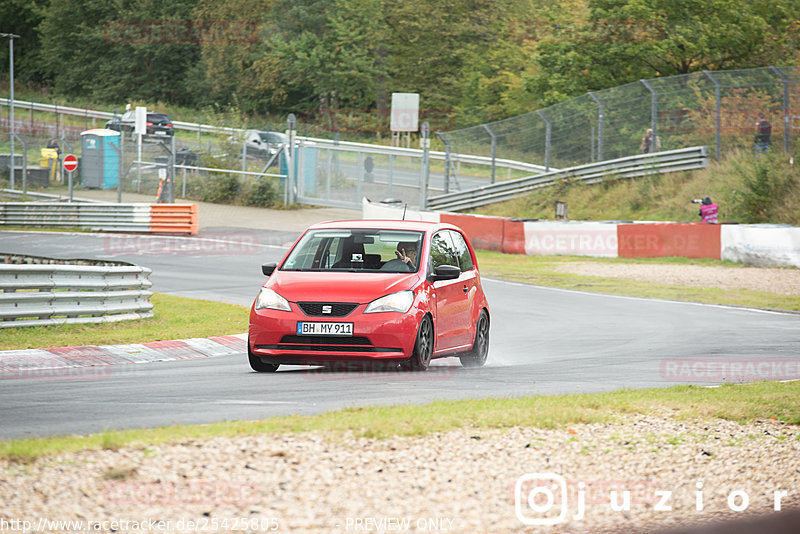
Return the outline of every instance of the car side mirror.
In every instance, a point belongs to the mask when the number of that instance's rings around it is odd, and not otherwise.
[[[434,273],[433,280],[448,280],[457,279],[461,275],[461,271],[459,267],[454,266],[450,265],[440,265],[435,268]]]
[[[277,263],[265,263],[267,264],[263,264],[261,268],[264,275],[269,276],[274,272],[277,267]]]

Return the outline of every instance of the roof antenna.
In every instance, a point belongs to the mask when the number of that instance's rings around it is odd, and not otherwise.
[[[405,219],[406,211],[407,207],[407,203],[405,203],[404,208],[402,220],[404,221]]]

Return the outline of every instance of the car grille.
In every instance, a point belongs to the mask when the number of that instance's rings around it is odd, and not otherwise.
[[[357,303],[336,303],[314,302],[298,302],[299,306],[306,315],[317,317],[344,317],[353,311],[358,305]],[[328,306],[330,307],[330,313],[323,313],[323,308]]]
[[[281,350],[311,353],[332,352],[361,352],[365,353],[380,352],[395,352],[402,353],[402,348],[390,348],[376,347],[372,345],[368,338],[363,337],[306,336],[287,335],[281,339],[280,344],[276,345],[256,345],[256,348],[261,349]]]

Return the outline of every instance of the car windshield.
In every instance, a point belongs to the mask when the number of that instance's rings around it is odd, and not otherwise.
[[[284,134],[268,132],[262,132],[258,134],[262,141],[269,143],[278,144],[283,143],[287,140]]]
[[[308,231],[292,250],[280,270],[288,271],[310,271],[333,272],[340,271],[363,272],[416,272],[419,268],[419,254],[422,242],[423,232],[402,230],[374,229],[321,229]]]

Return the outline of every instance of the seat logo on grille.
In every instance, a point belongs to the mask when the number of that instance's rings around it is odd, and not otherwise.
[[[323,305],[322,308],[322,313],[325,314],[331,314],[332,312],[332,306],[328,305]]]

